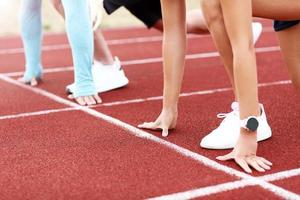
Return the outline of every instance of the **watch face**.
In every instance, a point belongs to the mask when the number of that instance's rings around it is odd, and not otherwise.
[[[257,130],[259,124],[257,119],[255,118],[249,118],[247,121],[246,127],[250,130],[249,131],[253,132]]]

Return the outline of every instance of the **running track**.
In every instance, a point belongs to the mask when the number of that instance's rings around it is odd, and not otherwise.
[[[300,199],[300,140],[299,136],[300,96],[293,88],[288,78],[278,46],[275,34],[271,30],[269,21],[263,21],[265,26],[263,35],[256,46],[258,63],[260,101],[264,103],[270,125],[273,129],[273,138],[260,143],[258,154],[263,155],[274,163],[272,170],[264,174],[256,172],[250,175],[242,172],[233,162],[217,162],[214,158],[229,151],[214,151],[201,149],[198,144],[201,138],[221,122],[215,117],[218,112],[228,112],[233,96],[225,72],[209,36],[189,36],[187,63],[180,101],[180,114],[178,128],[166,138],[162,138],[159,133],[137,129],[136,125],[141,122],[155,119],[161,109],[162,87],[161,34],[153,30],[149,31],[142,28],[118,29],[104,31],[112,52],[122,60],[130,84],[125,88],[101,94],[104,103],[93,107],[81,107],[66,98],[65,85],[73,82],[71,57],[65,34],[45,35],[43,51],[43,63],[45,67],[45,75],[42,83],[36,88],[20,84],[15,79],[22,74],[24,63],[23,51],[20,38],[0,38],[0,143],[0,189],[1,199],[144,199],[148,198],[167,199],[188,199],[195,198],[216,199]]]

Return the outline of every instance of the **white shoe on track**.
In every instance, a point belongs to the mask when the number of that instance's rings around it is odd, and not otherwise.
[[[262,33],[263,27],[261,23],[257,22],[253,22],[252,25],[253,41],[254,44],[257,42],[260,37]]]
[[[231,106],[232,110],[230,113],[224,113],[218,114],[218,118],[224,118],[220,125],[214,130],[203,138],[200,143],[201,148],[214,149],[227,149],[234,148],[239,136],[240,132],[239,106],[237,102],[233,102]],[[262,141],[267,139],[271,137],[272,133],[271,129],[267,121],[264,108],[262,104],[260,104],[261,112],[261,116],[259,119],[259,126],[257,132],[257,141]]]
[[[100,93],[106,92],[112,90],[123,87],[127,85],[128,85],[129,81],[125,74],[123,70],[120,62],[118,58],[116,56],[113,65],[104,65],[100,62],[98,61],[94,61],[94,64],[92,68],[92,73],[93,77],[96,87],[97,92]],[[71,84],[66,87],[66,91],[70,94],[72,94],[75,88],[75,83]]]

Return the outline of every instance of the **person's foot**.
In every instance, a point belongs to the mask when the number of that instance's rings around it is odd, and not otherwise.
[[[213,149],[229,149],[234,147],[239,137],[240,130],[239,125],[239,106],[237,102],[233,102],[231,106],[232,110],[230,113],[224,113],[218,114],[218,118],[225,118],[217,128],[207,135],[201,140],[200,145],[202,148]],[[257,132],[257,141],[262,141],[267,139],[272,136],[271,128],[268,124],[263,105],[260,104],[261,111],[261,115]]]
[[[113,65],[103,65],[102,63],[98,61],[94,61],[94,64],[92,68],[92,73],[93,77],[96,87],[97,92],[100,93],[106,92],[112,90],[126,86],[129,82],[129,81],[125,75],[120,62],[118,58],[116,57]],[[73,84],[71,84],[66,87],[66,91],[70,94],[72,94],[74,90],[75,86],[74,82]]]
[[[261,35],[263,28],[261,23],[257,22],[252,22],[253,39],[253,41],[254,45],[258,40]]]

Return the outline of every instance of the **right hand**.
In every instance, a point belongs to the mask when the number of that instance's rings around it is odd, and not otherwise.
[[[140,128],[154,130],[160,130],[162,131],[162,135],[163,137],[167,137],[170,129],[174,129],[176,126],[177,122],[178,112],[176,111],[174,111],[163,109],[158,118],[153,122],[144,122],[143,124],[139,124],[138,127]]]
[[[249,133],[245,133],[241,131],[238,141],[234,149],[230,153],[223,156],[218,156],[217,159],[221,161],[234,160],[244,171],[248,173],[252,173],[251,167],[256,170],[260,172],[264,172],[271,169],[272,163],[264,158],[256,155],[257,149],[257,143],[256,136],[255,134],[249,135]]]

